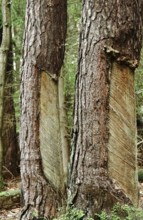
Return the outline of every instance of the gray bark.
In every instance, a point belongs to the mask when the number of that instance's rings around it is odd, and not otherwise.
[[[35,2],[27,0],[24,45],[22,69],[21,100],[21,109],[22,107],[21,118],[20,147],[21,151],[21,169],[22,187],[24,203],[24,207],[19,218],[23,220],[32,218],[33,213],[35,213],[35,217],[47,217],[50,219],[55,216],[59,205],[62,205],[64,198],[63,192],[64,194],[63,167],[63,162],[61,145],[60,128],[59,102],[58,93],[58,80],[63,62],[64,54],[64,47],[66,32],[66,0],[38,1]]]
[[[134,86],[134,70],[137,66],[139,61],[142,37],[142,25],[139,1],[115,1],[111,0],[107,1],[103,0],[98,1],[90,0],[83,1],[82,18],[82,24],[80,38],[79,60],[78,71],[76,81],[76,90],[74,116],[74,126],[71,162],[70,189],[69,202],[73,204],[78,208],[84,210],[87,216],[91,216],[96,219],[96,214],[104,209],[109,210],[116,202],[137,204],[137,182],[136,169],[137,165],[136,158],[136,136]],[[126,177],[129,173],[130,178]]]

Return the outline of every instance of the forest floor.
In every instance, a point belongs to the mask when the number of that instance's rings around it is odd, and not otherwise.
[[[0,209],[0,220],[18,220],[19,218],[21,208],[20,207],[20,203],[15,206],[15,205],[10,209],[1,209],[1,206]],[[6,182],[7,186],[6,188],[7,190],[11,189],[16,190],[14,189],[20,188],[20,178],[17,178]],[[139,201],[139,205],[143,210],[143,183],[140,183],[139,186],[140,196]]]
[[[11,208],[7,209],[1,209],[1,206],[0,209],[0,220],[18,220],[19,218],[20,208],[20,204],[19,202],[15,204],[10,204],[12,205]],[[13,190],[13,191],[17,189],[20,189],[20,177],[16,177],[18,178],[12,178],[8,180],[5,182],[5,186],[4,190],[6,191],[7,190]]]
[[[1,210],[0,213],[0,220],[18,220],[19,219],[20,207],[15,208],[10,210]]]

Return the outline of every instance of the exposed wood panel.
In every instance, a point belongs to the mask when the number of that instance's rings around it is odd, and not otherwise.
[[[137,185],[136,164],[137,156],[137,150],[135,146],[136,142],[136,136],[135,132],[136,128],[135,100],[134,85],[134,75],[132,71],[127,67],[119,65],[114,63],[112,67],[111,74],[110,100],[109,104],[110,108],[109,113],[109,130],[110,134],[109,139],[109,146],[108,150],[109,150],[108,158],[109,156],[108,165],[109,176],[114,178],[119,184],[119,185],[125,192],[129,197],[133,203],[137,203],[137,197],[136,193]]]
[[[60,174],[61,170],[59,165],[61,164],[60,159],[60,138],[59,119],[58,98],[58,85],[48,74],[43,72],[41,78],[41,82],[40,103],[41,108],[40,115],[40,146],[42,157],[43,167],[46,178],[56,187],[59,188],[60,186]]]

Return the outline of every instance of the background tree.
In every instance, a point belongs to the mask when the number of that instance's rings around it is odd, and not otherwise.
[[[62,122],[64,115],[61,111],[62,103],[63,102],[60,85],[62,85],[60,77],[60,71],[63,63],[64,55],[64,46],[66,34],[66,20],[67,16],[65,0],[59,1],[55,0],[49,1],[36,1],[36,3],[28,0],[26,8],[26,17],[23,56],[22,66],[21,103],[21,126],[20,139],[21,161],[21,171],[22,187],[24,203],[24,207],[21,214],[21,219],[32,219],[33,213],[38,217],[45,216],[51,218],[56,214],[58,205],[62,203],[64,199],[63,196],[66,180],[65,178],[67,170],[68,151],[67,146],[63,147],[63,132],[65,128]]]
[[[8,54],[8,59],[7,64],[5,77],[4,96],[4,106],[3,121],[2,134],[3,150],[4,148],[3,157],[3,166],[4,164],[3,172],[5,177],[11,177],[11,175],[15,176],[19,175],[19,153],[18,139],[16,131],[16,124],[15,111],[13,97],[13,57],[12,42],[12,38],[11,36],[10,44],[10,48]]]
[[[7,66],[8,54],[10,47],[10,28],[11,24],[10,11],[10,5],[9,1],[5,0],[3,0],[2,3],[2,24],[2,40],[0,48],[0,85],[0,176],[2,176],[2,172],[3,156],[3,147],[2,136],[3,118],[3,113],[4,95],[5,75]]]
[[[71,138],[71,131],[73,127],[73,106],[74,102],[75,86],[75,77],[77,70],[78,53],[79,41],[80,20],[81,16],[81,2],[80,0],[72,1],[74,0],[69,0],[68,3],[68,20],[66,44],[65,53],[64,65],[63,70],[64,74],[65,86],[64,90],[65,92],[65,102],[66,106],[68,123],[69,139]]]
[[[5,65],[6,65],[6,69],[4,75],[4,85],[3,104],[3,108],[2,131],[1,133],[2,137],[3,158],[3,174],[6,178],[7,177],[18,174],[18,156],[17,158],[18,150],[18,144],[16,132],[15,110],[14,106],[13,97],[13,55],[12,42],[11,21],[11,4],[7,2],[5,6],[6,8],[8,3],[8,8],[6,11],[7,14],[5,19],[7,19],[9,23],[8,28],[9,28],[9,32],[8,41],[9,45],[7,48],[7,59]],[[3,23],[1,19],[1,28],[0,30],[3,37],[3,25],[4,27],[6,20],[5,22],[3,18]],[[5,12],[3,9],[2,13],[3,17],[4,17],[3,13]],[[2,43],[2,37],[1,37],[1,41],[0,43]]]
[[[134,70],[137,66],[139,61],[142,37],[142,26],[140,9],[140,5],[133,1],[103,1],[84,1],[82,7],[82,24],[80,38],[80,46],[78,72],[76,80],[76,91],[74,115],[73,151],[71,161],[71,176],[70,183],[71,195],[70,202],[78,208],[83,209],[87,214],[92,216],[96,219],[96,214],[102,209],[109,210],[115,202],[137,204],[137,181],[136,170],[137,166],[136,159],[136,124],[135,105],[134,82]]]
[[[20,70],[21,58],[22,48],[23,36],[24,26],[25,14],[26,2],[27,1],[23,0],[19,2],[18,0],[13,0],[12,5],[12,32],[13,50],[13,90],[14,104],[16,112],[16,116],[17,130],[18,134],[19,132],[19,126],[20,108],[19,98],[20,96]]]

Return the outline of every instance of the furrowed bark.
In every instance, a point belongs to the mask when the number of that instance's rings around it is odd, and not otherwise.
[[[64,57],[64,47],[66,32],[66,0],[58,1],[60,0],[44,1],[42,2],[39,0],[35,2],[27,0],[25,32],[23,59],[22,70],[22,83],[21,92],[22,90],[21,104],[22,108],[20,141],[21,153],[21,169],[22,187],[24,202],[24,207],[21,214],[21,219],[31,219],[34,213],[35,217],[48,217],[48,219],[52,219],[57,214],[57,208],[63,203],[64,197],[63,166],[63,162],[61,145],[60,128],[59,103],[58,92],[58,81]]]
[[[82,17],[82,25],[80,37],[79,62],[76,83],[76,90],[74,116],[74,127],[72,147],[70,189],[69,202],[73,204],[78,208],[84,210],[87,216],[91,216],[95,219],[97,218],[96,214],[104,209],[109,210],[116,202],[137,204],[137,183],[136,168],[137,164],[136,157],[136,136],[135,113],[134,84],[134,71],[137,66],[139,61],[142,37],[142,26],[140,10],[140,6],[137,1],[112,1],[114,0],[107,1],[103,0],[99,1],[89,0],[83,1]],[[126,174],[129,173],[129,178]]]

